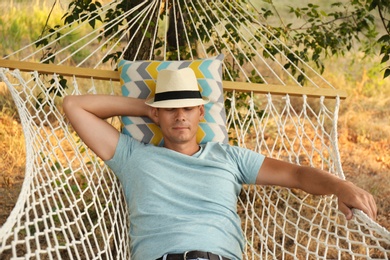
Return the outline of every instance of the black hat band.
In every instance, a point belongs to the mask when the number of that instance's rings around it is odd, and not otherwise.
[[[199,91],[170,91],[166,92],[156,93],[154,98],[154,102],[169,100],[180,99],[202,99],[202,97]]]

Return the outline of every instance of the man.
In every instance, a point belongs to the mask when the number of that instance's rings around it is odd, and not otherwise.
[[[250,150],[219,143],[209,143],[200,146],[196,141],[197,128],[205,113],[204,106],[208,99],[201,97],[194,73],[190,68],[178,70],[164,70],[159,73],[156,84],[156,93],[154,98],[148,101],[126,97],[101,95],[67,96],[64,100],[64,111],[80,138],[102,159],[113,169],[122,184],[130,211],[131,259],[241,259],[244,241],[240,225],[240,220],[236,213],[236,203],[242,184],[275,185],[301,189],[309,193],[320,195],[335,194],[338,198],[339,209],[344,213],[347,219],[352,219],[352,208],[361,209],[372,218],[376,218],[376,206],[372,196],[353,184],[321,170],[295,165],[263,156]],[[126,135],[121,134],[103,119],[118,115],[125,116],[147,116],[160,126],[164,139],[164,147],[143,144]]]

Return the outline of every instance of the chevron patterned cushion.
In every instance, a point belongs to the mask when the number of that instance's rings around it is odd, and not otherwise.
[[[205,119],[200,125],[197,135],[197,139],[199,143],[205,143],[210,141],[221,142],[228,142],[227,131],[225,126],[226,120],[222,84],[222,65],[223,55],[222,54],[211,58],[187,61],[135,61],[119,60],[118,69],[120,73],[120,78],[122,94],[126,96],[138,98],[147,99],[154,96],[155,86],[155,80],[159,71],[165,69],[178,69],[188,67],[193,69],[198,80],[202,95],[207,97],[211,100],[205,107]],[[151,143],[159,146],[163,146],[163,138],[160,128],[156,125],[147,117],[122,117],[123,126],[123,133],[128,134],[140,141],[146,143]]]

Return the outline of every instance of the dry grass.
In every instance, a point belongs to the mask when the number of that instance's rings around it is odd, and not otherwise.
[[[7,90],[4,83],[0,82],[0,195],[2,203],[0,205],[0,224],[1,226],[14,206],[19,193],[24,176],[25,160],[25,145],[22,128],[18,121],[18,117],[11,96]]]

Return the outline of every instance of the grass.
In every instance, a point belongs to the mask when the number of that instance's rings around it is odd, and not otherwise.
[[[24,177],[25,159],[25,145],[24,138],[21,126],[18,120],[18,116],[11,97],[4,84],[0,81],[0,191],[3,203],[0,204],[0,218],[1,224],[3,224],[7,216],[14,206]]]
[[[3,11],[0,16],[0,37],[1,41],[0,52],[2,56],[6,55],[25,46],[25,45],[35,41],[41,35],[43,26],[45,25],[47,17],[51,7],[49,2],[45,0],[25,1],[18,1],[15,0],[11,1],[2,1],[0,4],[0,9],[8,11]],[[53,12],[53,16],[55,19],[51,21],[53,25],[60,21],[62,11],[56,8]],[[34,16],[34,20],[30,18]]]
[[[0,40],[1,38],[0,53],[2,57],[4,57],[28,45],[37,41],[42,34],[44,26],[47,24],[46,30],[62,23],[61,17],[64,15],[69,1],[61,1],[61,4],[56,4],[52,10],[53,1],[41,0],[30,1],[24,0],[14,0],[10,2],[6,1],[0,3],[0,9],[8,11],[0,14]],[[69,33],[61,39],[61,47],[67,46],[71,43],[79,39],[81,36],[75,33]],[[76,62],[80,61],[90,54],[87,50],[82,50],[75,56]],[[28,48],[22,54],[20,53],[13,55],[13,59],[18,59],[20,54],[23,58],[34,50]],[[76,51],[75,47],[68,48],[71,52]],[[52,14],[48,20],[48,14]],[[65,34],[66,30],[61,32]]]
[[[390,148],[390,79],[383,80],[378,60],[374,58],[363,60],[358,52],[345,57],[326,60],[326,71],[324,76],[337,88],[348,90],[349,98],[342,102],[339,119],[339,144],[343,167],[347,179],[355,183],[373,194],[378,204],[378,223],[390,230],[390,202],[388,198],[390,194],[390,156],[388,152]],[[18,115],[10,94],[3,83],[0,84],[0,193],[4,195],[5,203],[1,204],[0,226],[5,221],[16,200],[23,178],[25,158],[23,133],[19,121]],[[9,12],[1,12],[0,17],[0,54],[4,55],[20,48],[26,43],[33,41],[40,35],[42,27],[45,23],[47,14],[50,10],[49,3],[45,1],[35,1],[31,3],[27,1],[13,1]],[[57,14],[53,16],[58,18],[60,11],[56,10]]]

